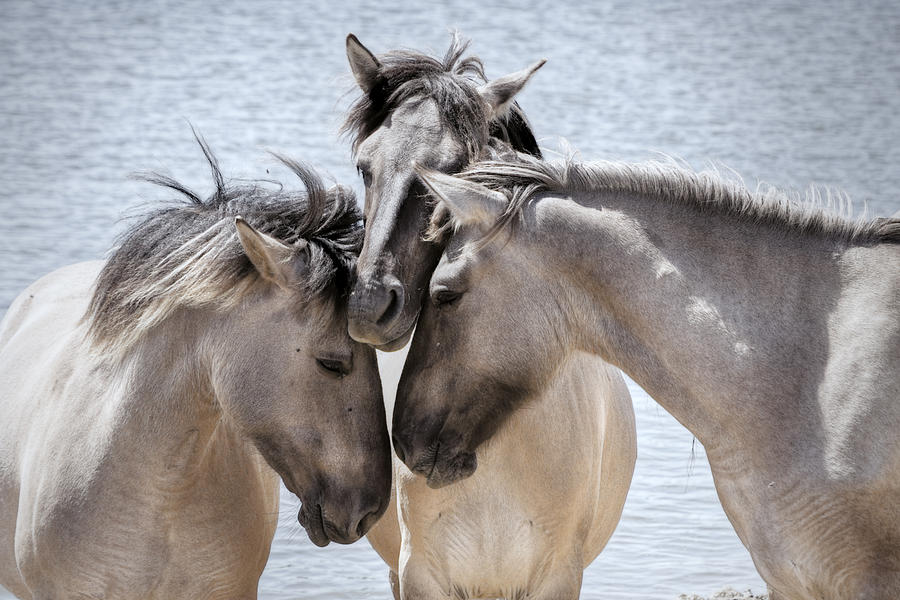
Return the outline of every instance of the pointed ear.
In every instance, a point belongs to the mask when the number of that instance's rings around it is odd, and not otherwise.
[[[261,276],[286,290],[293,289],[307,268],[306,255],[306,242],[302,240],[301,244],[293,248],[266,234],[257,231],[241,217],[237,216],[235,220],[235,227],[241,244],[245,253]]]
[[[379,72],[381,65],[375,56],[351,33],[346,37],[346,50],[351,70],[359,86],[364,93],[369,93],[377,82],[380,76]]]
[[[507,197],[499,192],[491,190],[479,184],[467,181],[414,165],[416,172],[432,193],[446,204],[454,220],[462,224],[473,224],[485,229],[493,225],[503,213],[508,205]]]
[[[525,69],[496,79],[480,87],[478,91],[491,109],[491,119],[501,116],[508,108],[513,101],[516,94],[520,92],[534,73],[546,63],[546,59],[542,59]]]

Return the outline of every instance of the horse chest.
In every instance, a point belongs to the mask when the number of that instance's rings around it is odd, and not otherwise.
[[[104,598],[118,596],[127,598],[134,594],[151,595],[169,554],[164,527],[144,517],[140,501],[123,509],[103,503],[92,503],[89,494],[86,501],[76,500],[64,492],[58,495],[49,494],[39,498],[33,509],[34,513],[29,520],[36,525],[30,528],[19,527],[16,541],[17,562],[24,580],[33,590],[62,596],[76,592],[91,597]]]
[[[521,507],[504,504],[501,497],[495,497],[456,503],[432,514],[427,518],[408,523],[410,534],[406,546],[412,557],[406,568],[423,571],[443,590],[452,590],[459,597],[516,597],[540,587],[544,576],[552,562],[561,554],[572,551],[570,544],[560,547],[558,525],[554,519],[524,512]]]
[[[276,524],[262,515],[277,514],[277,482],[263,480],[261,489],[232,490],[233,495],[200,478],[196,485],[160,490],[152,482],[168,482],[169,477],[140,476],[137,466],[109,471],[101,478],[71,467],[67,475],[64,463],[55,471],[48,467],[50,475],[34,491],[30,511],[20,522],[36,524],[29,528],[18,527],[15,556],[24,580],[32,589],[46,591],[50,597],[70,596],[75,593],[97,598],[122,598],[239,597],[254,588],[264,565]],[[227,483],[227,476],[214,478]]]
[[[94,598],[144,598],[233,597],[228,594],[254,589],[265,560],[274,527],[214,511],[204,515],[190,505],[177,512],[163,511],[133,495],[127,504],[98,504],[96,508],[65,502],[38,505],[40,527],[25,532],[17,541],[17,557],[24,580],[32,589],[50,592],[51,597],[70,596],[75,593]],[[240,531],[241,536],[229,535],[236,529]],[[209,521],[217,521],[220,529],[216,529]]]

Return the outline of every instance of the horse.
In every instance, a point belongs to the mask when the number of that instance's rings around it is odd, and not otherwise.
[[[350,33],[346,41],[349,64],[362,94],[350,109],[341,131],[351,134],[357,169],[366,187],[365,217],[367,226],[349,306],[350,332],[354,338],[387,351],[399,350],[409,341],[429,275],[439,259],[440,247],[420,239],[433,209],[411,166],[413,161],[448,173],[459,171],[471,161],[516,150],[540,157],[538,145],[523,112],[513,99],[545,61],[539,61],[528,68],[487,83],[481,60],[475,56],[464,57],[468,45],[456,33],[442,61],[414,51],[392,51],[377,58]]]
[[[450,238],[435,271],[400,382],[393,418],[394,445],[400,439],[409,468],[428,477],[450,477],[467,466],[468,458],[498,415],[527,411],[533,397],[552,380],[560,362],[571,352],[592,352],[624,370],[704,444],[721,504],[775,600],[886,600],[900,597],[900,318],[900,218],[854,219],[822,208],[821,193],[808,203],[774,189],[753,192],[714,173],[699,173],[664,163],[544,162],[520,156],[517,160],[481,162],[456,178],[421,168],[421,177],[453,216],[432,234]],[[569,440],[557,440],[578,453]]]
[[[398,599],[453,597],[557,598],[578,596],[583,570],[603,549],[619,521],[632,476],[636,452],[636,436],[631,398],[620,372],[592,355],[572,355],[532,408],[495,424],[500,433],[480,451],[478,472],[462,482],[460,478],[475,472],[474,454],[465,471],[446,478],[417,476],[403,465],[403,446],[395,443],[394,503],[367,536],[371,544],[389,566],[392,589]],[[349,303],[350,335],[387,351],[406,345],[423,301],[422,293],[443,247],[422,237],[434,210],[412,168],[413,161],[453,173],[475,159],[523,153],[541,156],[533,134],[514,98],[544,61],[488,83],[478,57],[464,57],[468,45],[455,36],[442,61],[413,51],[395,51],[376,57],[351,34],[347,39],[347,52],[352,72],[363,93],[351,109],[343,130],[353,133],[353,147],[366,189],[366,234]],[[404,356],[401,352],[379,357],[385,396],[391,411]],[[558,439],[576,440],[583,451],[574,454]],[[552,492],[535,493],[535,481],[552,482]]]
[[[297,517],[316,546],[357,541],[384,511],[390,499],[391,453],[374,350],[349,338],[345,306],[352,268],[363,237],[353,192],[338,185],[326,191],[316,174],[290,158],[278,158],[304,182],[306,192],[277,189],[263,183],[227,183],[207,145],[198,137],[216,186],[206,200],[168,176],[150,173],[145,179],[177,192],[183,199],[153,211],[127,230],[108,260],[80,263],[59,269],[35,282],[14,301],[0,325],[0,510],[0,583],[20,598],[38,600],[57,598],[255,598],[278,520],[279,480],[303,502]]]

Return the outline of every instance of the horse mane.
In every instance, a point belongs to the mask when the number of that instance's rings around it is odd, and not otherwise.
[[[305,191],[288,191],[264,181],[235,184],[226,182],[207,143],[194,133],[212,172],[215,189],[206,200],[170,177],[156,173],[141,174],[139,178],[178,192],[181,198],[151,212],[123,233],[100,273],[84,319],[89,322],[89,335],[96,347],[124,350],[133,345],[145,332],[182,307],[208,307],[220,310],[232,307],[262,280],[242,249],[233,220],[240,215],[254,228],[292,246],[305,239],[308,250],[308,276],[299,285],[298,293],[305,300],[328,295],[342,296],[349,292],[351,271],[362,244],[361,218],[353,191],[338,185],[326,191],[319,176],[305,165],[274,153],[275,157],[303,181]]]
[[[539,157],[541,153],[534,135],[521,108],[515,101],[503,115],[490,121],[485,104],[477,92],[478,87],[487,82],[482,61],[475,55],[463,57],[470,43],[454,31],[450,46],[441,60],[412,50],[394,50],[377,57],[380,63],[379,80],[368,93],[359,97],[351,107],[340,132],[350,136],[354,154],[362,142],[379,128],[392,112],[403,103],[411,98],[432,99],[437,103],[444,125],[452,128],[466,147],[470,161],[477,160],[480,152],[492,139],[500,140],[510,145],[514,150]]]
[[[850,202],[843,196],[835,196],[826,189],[824,200],[821,191],[812,188],[806,198],[771,187],[751,191],[740,181],[724,177],[717,171],[696,172],[666,162],[654,161],[639,163],[611,162],[578,162],[573,160],[543,161],[519,154],[515,160],[478,162],[457,176],[504,193],[510,201],[507,208],[487,234],[486,239],[498,232],[521,214],[523,207],[537,194],[544,192],[563,194],[575,192],[607,192],[650,196],[664,199],[701,212],[729,215],[744,223],[779,229],[786,232],[818,236],[844,244],[865,245],[884,243],[900,244],[900,216],[868,220],[864,218],[852,219]],[[436,211],[427,236],[437,241],[455,224],[447,221],[445,211]]]

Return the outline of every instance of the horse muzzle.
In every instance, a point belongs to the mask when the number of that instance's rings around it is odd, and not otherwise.
[[[378,501],[365,495],[356,495],[356,501],[351,500],[353,494],[348,494],[346,499],[334,503],[312,502],[304,502],[298,514],[298,522],[304,527],[310,540],[315,546],[324,547],[333,541],[340,544],[350,544],[363,537],[382,515],[387,506],[387,502]],[[351,506],[346,506],[349,501]]]
[[[403,284],[394,275],[388,274],[380,278],[367,278],[360,275],[349,298],[348,305],[348,329],[352,338],[359,342],[368,344],[386,351],[398,350],[407,342],[414,327],[416,314],[411,319],[407,313],[407,298]]]
[[[426,478],[427,485],[434,489],[440,488],[470,476],[474,473],[477,467],[477,458],[475,452],[464,449],[462,445],[457,443],[450,443],[446,437],[443,441],[439,438],[428,444],[409,440],[404,436],[392,435],[393,445],[398,457],[409,467],[411,471]]]

